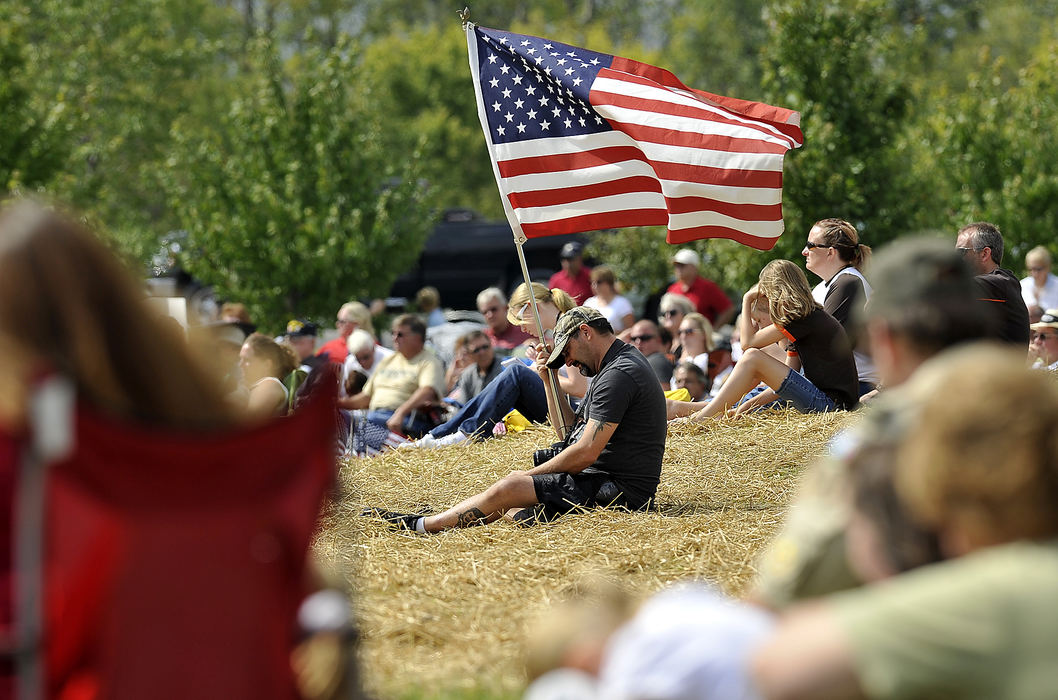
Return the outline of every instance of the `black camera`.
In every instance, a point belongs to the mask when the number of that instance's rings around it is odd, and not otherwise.
[[[533,462],[534,466],[539,466],[553,458],[566,448],[565,442],[556,442],[547,448],[535,450],[533,454]]]

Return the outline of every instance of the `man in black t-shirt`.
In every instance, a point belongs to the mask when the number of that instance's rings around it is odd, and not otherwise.
[[[549,353],[541,344],[534,368],[545,379],[553,426],[562,438],[561,425],[572,426],[561,450],[531,469],[511,473],[484,491],[437,515],[422,516],[367,509],[361,514],[382,517],[397,528],[427,532],[490,523],[511,509],[521,509],[515,519],[550,518],[578,507],[608,506],[641,509],[650,505],[659,482],[666,432],[666,412],[664,395],[646,359],[634,348],[617,339],[608,321],[596,309],[578,307],[561,314],[555,329],[554,349]],[[562,390],[556,396],[545,374],[564,365],[577,368],[584,375],[594,379],[575,414]]]
[[[976,222],[962,228],[958,233],[956,247],[976,274],[975,280],[980,290],[980,300],[995,323],[990,337],[1027,349],[1030,335],[1028,310],[1022,296],[1019,280],[1011,271],[1001,268],[1004,243],[1001,232],[995,225],[985,222]]]

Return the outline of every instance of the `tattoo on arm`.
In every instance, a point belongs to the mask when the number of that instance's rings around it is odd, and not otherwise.
[[[458,515],[458,527],[469,527],[477,525],[485,525],[487,517],[479,508],[472,508]]]
[[[591,441],[593,442],[598,436],[605,428],[605,422],[593,419],[591,422],[594,429],[592,434]]]

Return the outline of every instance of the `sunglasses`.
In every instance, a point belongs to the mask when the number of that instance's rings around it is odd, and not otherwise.
[[[407,334],[402,331],[394,330],[395,331],[391,331],[393,337],[398,338],[402,338],[409,334]]]
[[[690,335],[698,332],[698,329],[692,328],[688,328],[684,329],[679,329],[678,332],[679,335]]]
[[[670,310],[664,311],[660,313],[660,317],[664,318],[676,316],[682,313],[679,309],[671,309]]]
[[[491,345],[485,344],[487,345],[482,345],[472,349],[468,349],[468,353],[474,355],[479,354],[488,350],[491,348]]]
[[[1032,340],[1033,342],[1037,341],[1045,342],[1052,339],[1058,338],[1058,334],[1051,334],[1039,333],[1033,335]]]
[[[969,252],[979,252],[985,249],[983,248],[976,248],[960,247],[956,247],[956,251],[961,254],[964,255]]]
[[[648,334],[646,335],[631,336],[630,339],[633,342],[639,342],[646,341],[652,339],[657,336],[652,334]]]
[[[834,246],[826,244],[819,243],[815,243],[810,241],[807,241],[804,247],[810,250],[814,249],[823,248],[833,248]]]

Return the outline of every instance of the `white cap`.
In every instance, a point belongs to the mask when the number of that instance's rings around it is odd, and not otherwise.
[[[700,259],[698,254],[692,249],[681,249],[673,256],[672,261],[673,263],[677,263],[694,266],[697,269],[700,265]]]

